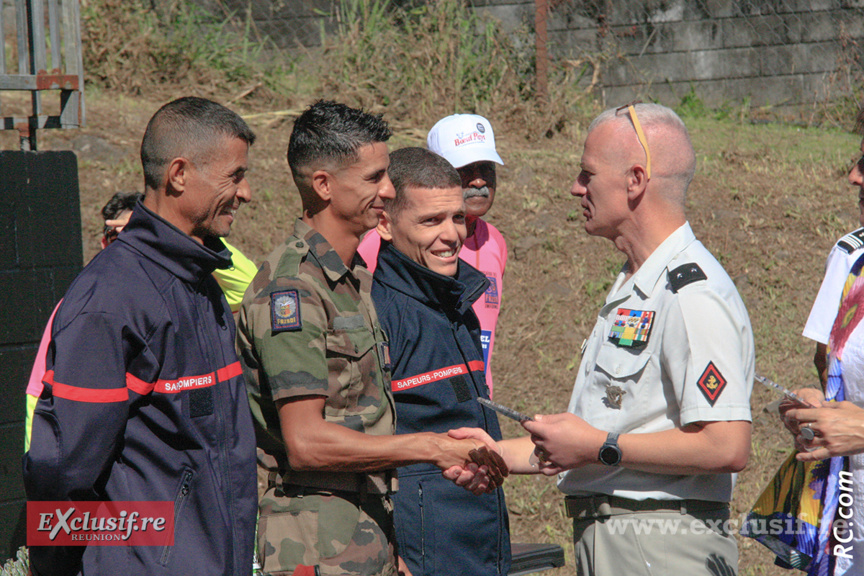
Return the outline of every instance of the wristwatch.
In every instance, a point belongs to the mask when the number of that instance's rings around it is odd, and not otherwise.
[[[618,440],[619,434],[611,432],[608,435],[606,440],[600,449],[598,458],[601,463],[608,466],[617,466],[620,464],[622,457],[622,452],[618,444]]]

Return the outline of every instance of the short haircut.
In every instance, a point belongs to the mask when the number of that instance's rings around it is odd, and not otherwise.
[[[338,167],[355,162],[359,159],[358,150],[364,145],[388,141],[392,134],[387,122],[383,120],[382,115],[375,115],[332,101],[318,100],[296,119],[289,142],[287,156],[293,177],[299,188],[303,177],[318,169]]]
[[[641,125],[645,127],[661,124],[673,127],[682,133],[687,133],[687,129],[680,117],[670,108],[658,104],[650,103],[635,103],[633,106],[636,112]],[[590,124],[588,128],[589,133],[602,123],[617,119],[624,119],[632,124],[626,106],[622,108],[615,108],[607,109],[595,118]]]
[[[649,142],[649,146],[653,146],[652,159],[659,159],[661,149],[672,161],[670,166],[661,167],[658,161],[653,174],[654,178],[664,177],[676,185],[667,187],[669,198],[683,207],[686,192],[694,176],[696,167],[696,159],[689,133],[682,119],[670,108],[655,103],[635,103],[634,107],[636,114],[648,140],[650,140],[652,134],[665,131],[666,137],[671,137],[673,142],[677,143],[680,149],[670,150],[669,142]],[[591,122],[588,128],[589,133],[602,124],[613,121],[626,122],[636,131],[626,107],[605,110]]]
[[[407,204],[406,192],[408,188],[444,189],[451,188],[462,188],[460,175],[456,169],[443,157],[426,149],[417,147],[407,147],[395,151],[390,154],[390,164],[387,172],[395,189],[395,198],[384,198],[384,206],[391,218],[395,220]]]
[[[116,218],[125,211],[129,211],[133,210],[137,202],[143,198],[143,194],[139,192],[116,192],[109,200],[101,210],[101,215],[105,221],[117,219]],[[108,235],[114,228],[104,225],[103,230],[103,235]]]
[[[206,164],[215,147],[219,145],[223,138],[238,138],[244,141],[250,146],[254,144],[256,136],[240,116],[222,105],[207,99],[195,97],[184,97],[168,103],[158,110],[148,123],[141,145],[141,160],[147,189],[157,190],[162,185],[168,165],[175,158],[184,157],[194,164]]]

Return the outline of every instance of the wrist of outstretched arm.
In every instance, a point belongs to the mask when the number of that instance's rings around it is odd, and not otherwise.
[[[414,433],[414,441],[407,446],[406,458],[414,459],[418,462],[426,463],[441,467],[445,457],[444,439],[438,434],[428,432]]]
[[[532,467],[529,460],[534,448],[533,444],[528,436],[498,441],[497,446],[498,451],[511,473],[522,474],[537,472],[536,467]]]

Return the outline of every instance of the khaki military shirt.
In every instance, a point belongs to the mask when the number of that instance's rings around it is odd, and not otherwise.
[[[298,218],[292,235],[266,259],[244,296],[238,319],[238,346],[258,436],[258,446],[277,459],[285,482],[344,490],[353,488],[327,477],[338,478],[339,474],[299,473],[289,470],[276,405],[277,400],[306,396],[326,397],[323,416],[326,420],[360,432],[376,435],[393,434],[395,423],[386,339],[380,327],[370,295],[372,277],[359,256],[355,256],[351,269],[347,268],[323,236]],[[376,486],[375,491],[386,491],[385,486]]]

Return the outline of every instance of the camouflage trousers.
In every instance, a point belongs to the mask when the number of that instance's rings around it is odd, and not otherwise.
[[[258,545],[258,561],[264,573],[273,576],[290,576],[297,565],[317,566],[320,575],[396,576],[395,541],[393,525],[393,504],[388,496],[327,491],[298,487],[270,486],[259,502]]]

